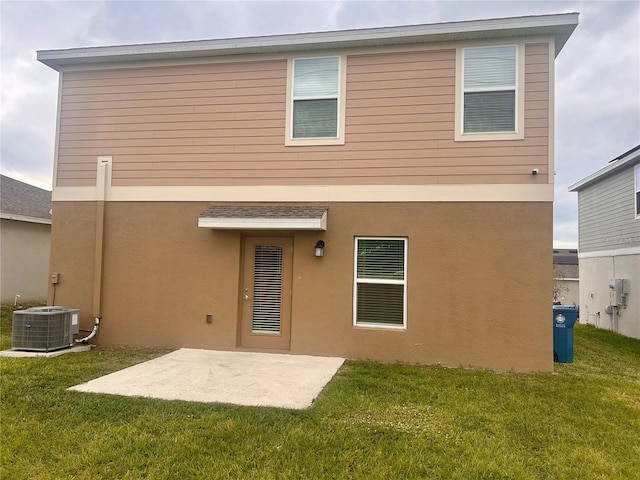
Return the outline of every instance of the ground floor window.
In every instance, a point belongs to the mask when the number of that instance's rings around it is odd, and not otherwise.
[[[361,326],[400,328],[406,328],[406,278],[407,238],[357,237],[355,241],[354,308],[354,325]]]

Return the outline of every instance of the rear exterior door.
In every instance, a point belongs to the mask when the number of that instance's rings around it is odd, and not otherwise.
[[[241,288],[241,329],[240,342],[242,347],[262,349],[274,349],[289,350],[290,344],[292,265],[292,256],[293,240],[287,237],[245,237],[243,272],[243,284]]]

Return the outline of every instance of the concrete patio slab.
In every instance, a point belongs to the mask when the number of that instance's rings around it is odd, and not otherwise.
[[[48,352],[36,351],[8,350],[0,351],[0,356],[3,357],[23,358],[28,357],[55,357],[71,353],[79,353],[89,351],[93,348],[93,345],[80,345],[72,347]]]
[[[201,402],[212,402],[250,406],[265,406],[296,409],[308,408],[344,362],[343,358],[264,353],[216,351],[191,349],[181,349],[163,356],[110,374],[70,388],[74,391]]]

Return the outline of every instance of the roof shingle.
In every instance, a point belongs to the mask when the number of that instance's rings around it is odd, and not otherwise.
[[[52,192],[27,184],[6,176],[0,174],[0,212],[4,219],[13,215],[51,221],[52,196]]]
[[[321,218],[328,208],[324,206],[299,205],[216,205],[208,207],[200,216],[202,218]]]

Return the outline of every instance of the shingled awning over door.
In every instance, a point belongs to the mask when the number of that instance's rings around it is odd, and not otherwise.
[[[326,230],[328,207],[313,205],[248,205],[226,204],[224,205],[212,205],[199,215],[198,226],[203,228],[224,229],[281,230]]]

